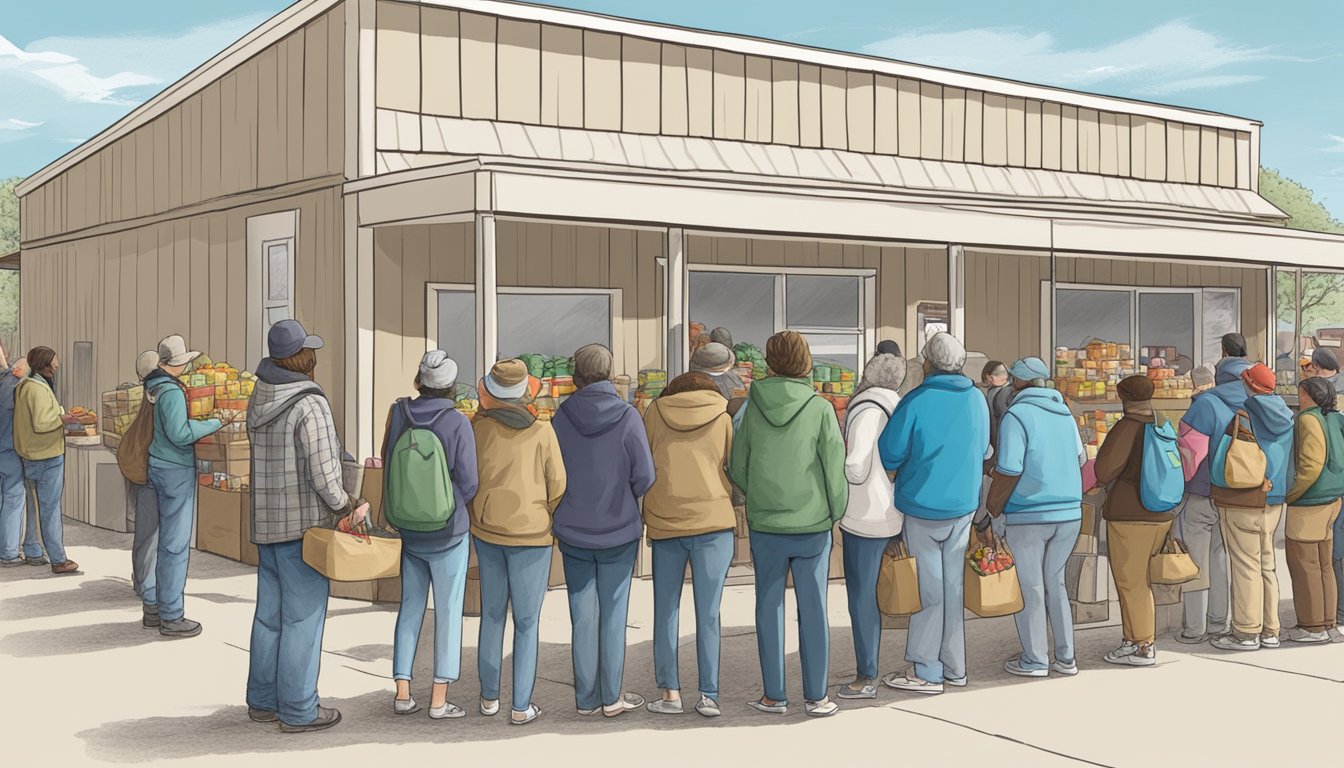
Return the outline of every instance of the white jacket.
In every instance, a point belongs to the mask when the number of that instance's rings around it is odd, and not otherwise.
[[[849,496],[844,517],[840,521],[841,530],[866,538],[891,538],[902,531],[903,514],[894,507],[894,486],[882,464],[877,443],[900,399],[897,393],[889,389],[873,388],[861,393],[849,403],[846,430],[847,454],[845,464],[845,472],[849,487]]]

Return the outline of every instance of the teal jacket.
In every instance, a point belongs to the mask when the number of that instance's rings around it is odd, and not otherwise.
[[[154,415],[154,433],[149,450],[150,457],[179,466],[194,468],[196,464],[194,446],[197,441],[222,429],[222,422],[217,419],[210,419],[195,421],[189,418],[186,396],[183,388],[166,373],[159,370],[150,374],[144,383],[153,399]]]

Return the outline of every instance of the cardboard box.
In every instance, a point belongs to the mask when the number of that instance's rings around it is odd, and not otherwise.
[[[241,561],[241,543],[243,535],[243,494],[227,492],[208,487],[198,487],[197,504],[197,549],[237,561]]]
[[[1074,625],[1081,624],[1103,622],[1109,620],[1109,602],[1087,603],[1070,600]]]
[[[1100,519],[1099,509],[1095,504],[1085,501],[1082,505],[1082,517],[1081,532],[1085,534],[1098,535],[1098,523]]]
[[[1110,571],[1107,557],[1102,555],[1082,554],[1071,554],[1068,560],[1065,571],[1066,590],[1071,600],[1087,603],[1103,602],[1109,600]]]
[[[1096,536],[1086,533],[1081,533],[1078,538],[1071,553],[1077,555],[1081,554],[1094,555],[1098,554],[1098,540]]]
[[[481,593],[478,567],[469,567],[467,571],[464,596],[463,611],[463,616],[481,616]]]
[[[247,441],[226,443],[201,441],[197,443],[195,449],[197,461],[240,463],[245,467],[250,460],[251,446]]]

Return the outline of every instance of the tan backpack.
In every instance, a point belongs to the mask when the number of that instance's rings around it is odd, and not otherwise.
[[[149,450],[154,434],[154,402],[149,387],[145,387],[141,405],[136,417],[122,438],[117,450],[117,463],[122,474],[130,482],[139,485],[146,485],[148,481],[148,470]]]

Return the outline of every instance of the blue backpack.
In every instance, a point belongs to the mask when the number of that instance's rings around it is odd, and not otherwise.
[[[1185,487],[1183,466],[1177,443],[1177,434],[1172,422],[1167,420],[1160,427],[1156,423],[1145,426],[1143,441],[1139,485],[1141,505],[1147,510],[1156,513],[1168,512],[1178,506],[1183,498]]]

